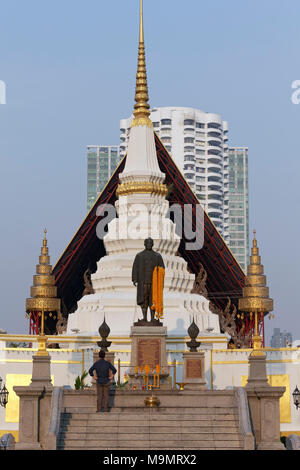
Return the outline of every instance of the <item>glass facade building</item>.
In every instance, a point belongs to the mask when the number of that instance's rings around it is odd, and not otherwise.
[[[120,153],[119,146],[112,146],[90,145],[87,148],[87,211],[91,208],[95,201],[98,195],[103,189],[116,168],[120,160]]]
[[[229,245],[232,252],[245,272],[249,263],[249,218],[248,195],[248,148],[244,147],[229,147],[229,170],[228,174],[229,180],[229,195],[228,202],[229,218],[228,222],[229,228]]]

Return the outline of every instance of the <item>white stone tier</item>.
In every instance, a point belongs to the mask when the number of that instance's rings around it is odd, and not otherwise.
[[[111,330],[110,336],[123,336],[128,337],[130,333],[130,329],[135,321],[142,317],[142,313],[140,307],[136,305],[136,288],[133,286],[128,286],[128,291],[113,291],[84,296],[79,302],[77,311],[69,315],[67,335],[86,336],[98,336],[98,327],[102,324],[105,314],[105,319]],[[220,334],[219,323],[218,316],[210,312],[209,307],[209,301],[202,296],[188,293],[166,291],[164,294],[164,312],[163,325],[167,327],[168,336],[182,337],[187,336],[187,330],[192,321],[193,317],[200,330],[200,333],[204,333],[208,328],[211,334]],[[147,315],[149,320],[150,314]]]
[[[184,259],[176,255],[181,238],[175,232],[175,224],[166,217],[168,209],[168,203],[163,196],[156,196],[149,194],[136,194],[129,196],[121,196],[116,205],[119,217],[112,220],[108,225],[108,232],[104,239],[107,255],[101,258],[97,265],[97,270],[92,276],[92,282],[95,294],[83,297],[78,303],[78,310],[69,316],[67,334],[74,334],[74,330],[79,330],[79,335],[97,335],[105,314],[105,319],[111,330],[111,335],[120,335],[129,336],[131,327],[138,318],[142,318],[141,309],[136,304],[136,287],[132,284],[131,275],[132,267],[135,255],[144,249],[144,239],[151,235],[154,241],[154,250],[160,252],[164,260],[165,266],[164,311],[163,325],[168,327],[168,335],[186,336],[193,317],[201,332],[210,329],[216,334],[220,333],[218,316],[209,311],[209,301],[202,296],[190,293],[193,285],[194,276],[187,271],[187,264]]]
[[[123,183],[127,182],[150,181],[161,183],[164,181],[165,175],[160,171],[157,158],[153,128],[146,126],[136,126],[130,129],[130,134],[125,167],[123,173],[120,174],[120,182]]]

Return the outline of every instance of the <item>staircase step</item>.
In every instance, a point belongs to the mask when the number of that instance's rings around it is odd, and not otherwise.
[[[204,414],[199,415],[195,414],[180,414],[176,413],[172,414],[157,414],[149,415],[148,413],[140,414],[120,414],[102,413],[103,412],[91,414],[83,413],[84,414],[75,413],[71,416],[62,415],[62,421],[73,419],[82,421],[87,420],[91,421],[94,420],[102,420],[112,421],[116,420],[123,421],[132,421],[155,420],[188,420],[192,421],[201,420],[213,420],[217,421],[228,420],[237,420],[237,415],[230,413],[213,415],[209,414],[204,415]]]
[[[232,442],[226,441],[217,441],[213,440],[194,443],[188,441],[176,440],[165,440],[164,442],[158,441],[150,441],[148,440],[135,442],[134,446],[129,441],[119,440],[118,442],[102,441],[103,442],[89,440],[91,441],[85,441],[80,444],[75,441],[67,441],[64,449],[76,449],[80,450],[87,449],[105,449],[109,450],[118,449],[163,449],[165,450],[170,448],[175,449],[204,449],[202,448],[211,449],[243,449],[243,443],[237,440]]]
[[[129,408],[128,407],[120,408],[111,408],[109,412],[111,414],[151,414],[151,415],[158,414],[174,414],[174,412],[182,414],[203,414],[207,415],[216,414],[224,414],[231,413],[238,414],[237,408],[233,406],[234,407],[223,406],[225,407],[186,407],[182,408],[174,407],[163,407],[148,409],[143,406],[139,407]],[[69,407],[65,409],[65,413],[69,413],[72,414],[76,413],[81,414],[96,414],[96,406],[94,407]]]
[[[173,407],[146,408],[142,406],[133,408],[124,407],[112,408],[109,413],[97,413],[94,405],[93,406],[69,407],[61,414],[60,431],[58,438],[57,449],[74,450],[115,450],[119,449],[128,450],[142,449],[149,450],[195,450],[200,449],[221,450],[232,449],[236,450],[244,448],[244,439],[239,430],[239,421],[238,408],[234,406],[190,407],[179,408]]]
[[[104,431],[108,433],[125,433],[130,434],[138,432],[165,433],[169,433],[169,434],[181,432],[182,433],[217,433],[229,434],[239,432],[238,426],[221,426],[217,425],[201,426],[185,426],[181,425],[177,426],[170,426],[166,423],[162,423],[159,426],[152,423],[146,425],[132,426],[100,426],[95,425],[79,426],[68,425],[61,428],[63,433],[101,433]]]

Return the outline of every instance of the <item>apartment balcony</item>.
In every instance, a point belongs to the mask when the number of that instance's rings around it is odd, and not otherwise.
[[[211,163],[207,162],[206,165],[206,169],[207,167],[208,172],[218,173],[219,174],[223,174],[223,166],[219,163]]]
[[[195,164],[195,156],[193,155],[185,155],[184,158],[184,162],[187,163]]]
[[[208,182],[222,181],[223,178],[223,174],[221,173],[211,172],[213,171],[208,170],[207,174],[208,180]]]
[[[208,199],[213,199],[213,196],[215,196],[215,199],[221,200],[223,203],[223,193],[222,189],[218,190],[215,190],[207,189]]]
[[[209,155],[207,159],[207,164],[214,164],[221,165],[222,168],[222,160],[223,160],[221,155]]]
[[[210,217],[213,217],[223,222],[223,215],[222,210],[215,209],[211,209],[208,207],[206,211]]]
[[[222,136],[217,136],[219,137],[214,136],[214,137],[208,135],[207,138],[208,144],[211,145],[221,146],[223,145],[223,141]]]
[[[222,139],[222,130],[218,129],[214,129],[208,128],[207,133],[208,138],[212,139],[219,138],[217,139]]]
[[[195,138],[195,130],[191,128],[184,128],[184,137],[191,137]]]
[[[193,183],[195,180],[195,173],[188,172],[184,172],[184,176],[187,181],[190,182],[192,181]]]
[[[214,146],[209,146],[208,149],[208,155],[219,155],[221,154],[223,150],[222,147]]]
[[[208,208],[211,210],[217,209],[217,208],[221,210],[223,214],[223,201],[218,199],[219,198],[213,199],[209,199],[211,198],[206,197],[206,199],[208,203]]]
[[[215,191],[222,192],[223,190],[223,186],[222,182],[218,182],[220,181],[216,182],[209,182],[207,183],[207,187],[208,191]]]

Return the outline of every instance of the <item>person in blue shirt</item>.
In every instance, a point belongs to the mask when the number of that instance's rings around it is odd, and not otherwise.
[[[105,360],[105,351],[100,349],[99,356],[99,360],[95,362],[89,370],[89,374],[93,377],[95,376],[94,373],[96,373],[97,387],[97,412],[101,412],[102,402],[103,404],[104,412],[108,412],[109,398],[109,394],[110,384],[113,377],[117,371],[113,365],[109,362]]]

